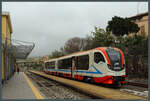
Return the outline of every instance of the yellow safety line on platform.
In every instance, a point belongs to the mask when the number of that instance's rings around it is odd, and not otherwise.
[[[39,92],[36,88],[31,82],[24,72],[23,73],[23,74],[27,82],[31,88],[35,95],[37,99],[44,99],[44,98]]]

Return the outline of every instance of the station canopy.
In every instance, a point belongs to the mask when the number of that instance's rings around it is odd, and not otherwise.
[[[28,42],[17,40],[12,39],[11,42],[11,44],[7,46],[6,50],[7,48],[7,52],[12,53],[15,58],[18,59],[26,59],[27,57],[31,52],[35,46],[36,45],[32,42]]]

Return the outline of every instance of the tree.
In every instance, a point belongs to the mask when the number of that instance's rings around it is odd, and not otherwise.
[[[84,39],[84,43],[83,50],[89,50],[93,48],[94,48],[93,45],[93,43],[94,41],[92,36],[86,36]]]
[[[120,35],[121,36],[117,36],[116,38],[115,47],[119,48],[120,49],[125,53],[126,53],[125,42],[125,37],[124,37]]]
[[[103,30],[105,29],[95,27],[95,31],[93,33],[92,31],[93,37],[93,48],[99,47],[102,46],[100,47],[107,46],[113,46],[114,42],[114,38],[112,34],[111,34],[109,30],[107,31]]]
[[[135,35],[131,37],[126,37],[125,41],[125,45],[128,49],[128,52],[131,54],[135,54],[133,55],[140,54],[148,54],[148,38],[145,39],[145,37],[139,35]]]
[[[50,56],[49,54],[49,58],[56,58],[60,57],[64,55],[61,51],[56,50],[52,52]]]
[[[148,38],[146,38],[140,35],[132,35],[134,36],[130,37],[129,36],[125,38],[125,40],[124,44],[126,48],[125,61],[126,59],[127,73],[128,75],[138,77],[138,76],[142,77],[147,78],[148,73],[147,72],[148,67],[147,69],[148,63],[146,62],[148,59]]]
[[[126,34],[128,35],[130,33],[137,33],[140,29],[137,24],[136,24],[129,19],[127,18],[123,18],[115,16],[114,16],[111,21],[108,21],[108,27],[107,25],[106,30],[110,30],[114,35],[118,36],[122,35],[122,36]]]
[[[65,44],[65,45],[63,49],[66,54],[68,54],[76,52],[81,50],[83,46],[84,41],[83,43],[84,39],[77,37],[76,37],[69,39]]]

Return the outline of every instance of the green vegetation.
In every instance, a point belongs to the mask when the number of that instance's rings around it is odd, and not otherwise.
[[[136,24],[129,19],[127,18],[123,18],[115,16],[114,16],[111,21],[108,21],[107,31],[108,30],[110,30],[114,35],[118,36],[122,35],[122,36],[126,34],[133,33],[137,33],[140,29],[137,24]]]
[[[103,46],[101,47],[106,46],[113,46],[115,38],[113,36],[110,32],[111,31],[105,31],[104,29],[95,27],[95,31],[93,33],[92,31],[93,37],[92,36],[93,42],[93,47],[96,48],[94,47],[98,47]]]
[[[50,56],[49,54],[49,58],[55,58],[60,57],[64,55],[63,51],[60,51],[56,50],[52,52]]]

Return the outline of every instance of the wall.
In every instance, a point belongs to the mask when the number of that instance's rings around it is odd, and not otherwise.
[[[139,28],[140,26],[140,32],[139,30],[138,34],[141,34],[141,27],[144,26],[145,33],[144,37],[145,35],[147,38],[148,34],[148,16],[143,16],[143,18],[139,20],[135,20],[137,21],[134,23],[138,24]]]
[[[5,80],[9,79],[12,74],[12,71],[13,65],[11,65],[11,62],[14,61],[14,58],[12,58],[12,54],[8,53],[8,51],[6,51],[6,48],[9,47],[7,46],[11,44],[11,39],[10,41],[11,37],[11,28],[9,27],[11,27],[10,23],[11,25],[9,15],[4,15],[6,14],[2,15],[2,47],[1,45],[2,49],[2,58],[1,56],[2,60],[2,68],[1,66],[2,70],[1,77],[2,77],[2,81]],[[6,39],[7,37],[7,41]]]
[[[126,66],[127,76],[130,78],[141,78],[148,79],[148,56],[140,55],[135,55],[137,56],[132,55],[128,55],[126,59]]]
[[[3,15],[2,18],[2,47],[1,45],[2,49],[2,74],[1,75],[3,81],[4,79],[4,47],[6,35],[6,16]]]

